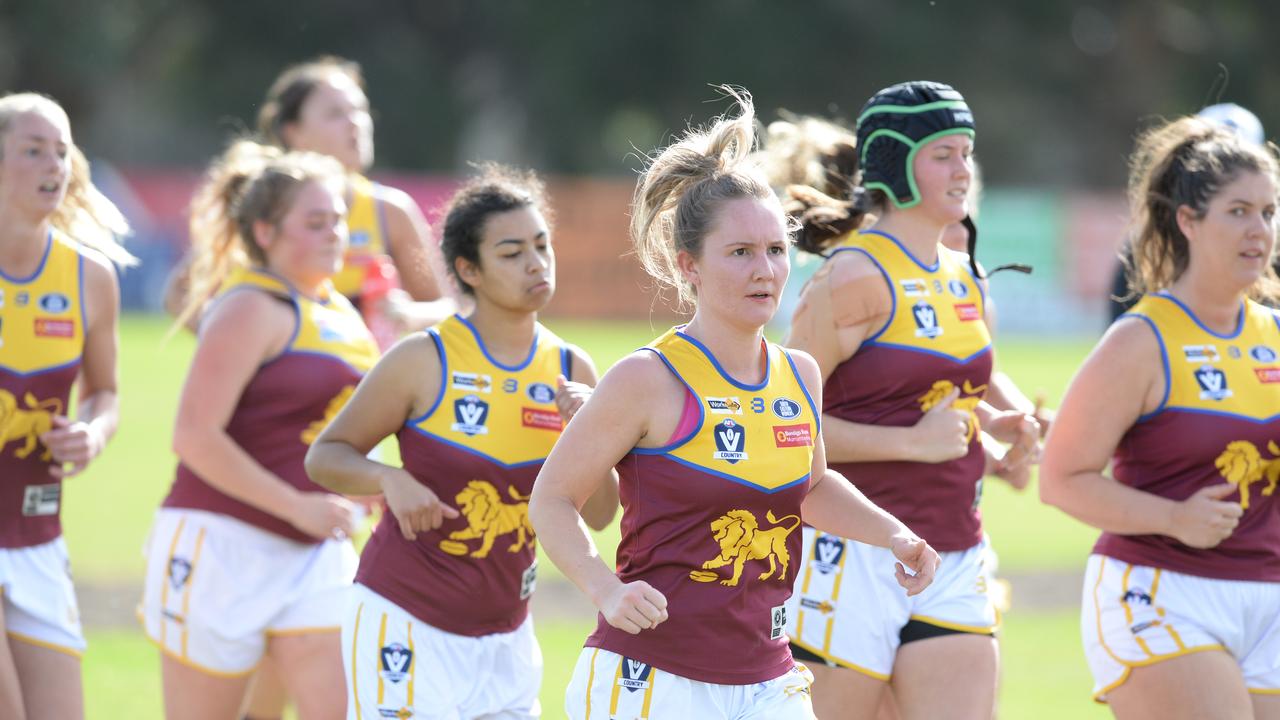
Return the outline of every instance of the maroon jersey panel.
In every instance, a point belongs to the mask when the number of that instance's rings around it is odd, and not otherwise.
[[[426,623],[453,634],[475,636],[514,631],[526,620],[528,599],[534,588],[536,568],[535,537],[527,519],[528,498],[543,460],[509,466],[408,425],[398,432],[403,467],[447,503],[459,510],[460,517],[446,521],[435,531],[417,533],[415,541],[406,541],[389,513],[377,527],[362,554],[356,580]]]
[[[970,411],[969,450],[965,456],[948,462],[932,464],[899,461],[887,462],[833,463],[829,466],[844,475],[875,503],[897,517],[939,551],[960,551],[980,543],[983,534],[978,506],[985,461],[974,410],[987,389],[992,370],[992,356],[988,349],[962,362],[945,355],[868,343],[835,369],[824,387],[824,414],[856,423],[901,427],[914,426],[926,411],[955,387],[962,390],[953,407]]]
[[[62,482],[48,472],[53,465],[51,455],[38,436],[52,428],[52,415],[66,415],[72,387],[81,363],[77,360],[69,364],[26,375],[0,368],[0,396],[6,404],[13,402],[13,407],[0,407],[0,506],[0,548],[30,547],[52,541],[61,535],[60,514]]]
[[[335,356],[311,352],[288,351],[264,365],[245,388],[226,428],[229,437],[263,467],[294,487],[305,492],[330,492],[315,483],[305,474],[304,461],[308,447],[361,380],[362,374]],[[180,464],[171,491],[163,503],[165,507],[194,509],[225,514],[272,533],[301,542],[316,543],[321,541],[301,532],[284,519],[235,499],[212,486],[184,464]]]
[[[808,477],[768,492],[683,464],[672,456],[632,451],[618,466],[623,512],[617,571],[622,582],[645,581],[667,597],[669,618],[655,629],[632,635],[612,627],[600,615],[597,628],[585,645],[605,649],[684,677],[703,682],[740,685],[766,681],[786,673],[794,664],[782,626],[786,623],[783,610],[801,561],[800,506],[810,486]]]
[[[1157,567],[1188,574],[1218,579],[1280,582],[1280,493],[1274,492],[1280,468],[1267,462],[1280,436],[1280,416],[1262,422],[1231,415],[1169,408],[1131,428],[1119,444],[1113,466],[1114,477],[1126,485],[1173,500],[1184,500],[1202,488],[1228,482],[1223,473],[1244,475],[1244,489],[1224,499],[1247,505],[1234,533],[1213,549],[1195,549],[1165,535],[1119,535],[1103,532],[1093,551],[1133,564]],[[1251,453],[1248,446],[1263,449]],[[1247,502],[1240,492],[1248,492]]]

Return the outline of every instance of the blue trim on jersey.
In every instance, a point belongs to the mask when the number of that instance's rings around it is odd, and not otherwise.
[[[566,345],[561,345],[561,359],[562,373],[566,380],[568,381],[572,380],[571,373],[571,366],[572,358],[570,348]]]
[[[1165,389],[1161,400],[1157,408],[1148,413],[1140,415],[1135,424],[1148,420],[1165,410],[1171,391],[1172,378],[1169,359],[1162,335],[1152,319],[1143,315],[1134,313],[1124,313],[1118,319],[1129,317],[1140,319],[1146,323],[1155,334],[1160,351],[1165,377]]]
[[[1278,331],[1280,331],[1280,311],[1273,310],[1272,313],[1273,321],[1274,319]]]
[[[1235,331],[1228,335],[1219,334],[1210,329],[1201,322],[1192,310],[1175,297],[1165,291],[1153,292],[1154,296],[1169,300],[1182,310],[1200,329],[1214,337],[1225,340],[1231,340],[1237,338],[1244,329],[1245,301],[1241,302],[1236,321],[1237,326]]]
[[[676,336],[689,342],[707,357],[721,377],[735,387],[745,391],[757,392],[767,387],[769,381],[771,366],[768,350],[768,345],[762,340],[762,345],[765,349],[766,369],[762,382],[756,385],[739,382],[727,373],[719,363],[714,354],[699,341],[677,329]]]
[[[887,233],[879,230],[871,229],[862,232],[861,234],[871,234],[878,235],[887,239],[894,243],[909,259],[922,269],[933,274],[940,269],[940,258],[934,262],[931,266],[922,262],[903,245],[898,239]]]
[[[983,304],[982,311],[982,315],[984,319],[987,317],[987,305],[988,301],[983,279],[978,277],[968,263],[960,263],[966,273],[973,279],[974,283],[977,288]]]
[[[442,340],[439,336],[438,331],[433,327],[425,331],[435,344],[441,363],[441,381],[437,394],[431,406],[421,415],[409,418],[406,422],[407,425],[415,425],[431,417],[438,408],[444,398],[449,377],[447,355],[443,346]]]
[[[642,448],[636,447],[631,450],[632,453],[643,455],[662,455],[679,448],[694,439],[701,430],[705,421],[705,411],[700,397],[674,367],[661,351],[652,347],[644,347],[639,350],[653,352],[666,366],[671,373],[685,386],[687,394],[697,400],[699,411],[699,419],[693,430],[685,437],[663,446],[655,448]],[[683,419],[683,410],[685,398],[681,398],[681,419]]]
[[[528,356],[519,364],[515,366],[506,365],[496,360],[489,352],[475,327],[464,317],[459,314],[454,315],[471,332],[477,345],[486,359],[497,368],[510,372],[519,372],[528,366],[535,357],[539,342],[540,330],[535,327],[535,335]]]
[[[809,480],[812,473],[808,473],[797,479],[775,488],[768,488],[751,482],[745,479],[713,469],[704,466],[669,454],[663,454],[666,458],[686,467],[760,491],[766,494],[775,494]],[[637,453],[641,454],[654,454],[652,453]]]
[[[1280,420],[1280,413],[1266,418],[1257,418],[1245,415],[1223,411],[1195,407],[1175,406],[1170,406],[1164,409],[1168,412],[1179,412],[1193,414],[1208,415],[1218,417],[1227,417],[1244,421],[1254,424],[1264,425]]]
[[[78,281],[80,313],[82,324],[82,346],[80,355],[83,356],[83,348],[88,340],[88,331],[86,301],[86,297],[84,287],[85,278],[84,267],[85,258],[82,253],[78,253]],[[113,263],[112,270],[114,271],[115,267]]]
[[[542,463],[547,459],[544,457],[512,464],[505,463],[490,455],[458,442],[448,439],[425,430],[418,426],[406,424],[409,429],[423,436],[485,459],[505,469],[514,469]]]
[[[858,252],[864,255],[875,265],[886,281],[891,301],[891,310],[888,318],[881,328],[864,340],[863,344],[873,342],[888,330],[896,315],[897,299],[893,281],[889,274],[882,264],[866,249],[854,247],[842,247],[833,250],[828,259],[843,251],[849,251]]]
[[[781,349],[782,352],[786,358],[790,366],[794,376],[808,402],[815,419],[814,422],[817,433],[821,434],[821,416],[808,389],[795,364],[794,360],[791,355],[786,349]]]
[[[859,349],[870,347],[888,348],[930,355],[950,360],[961,365],[965,365],[991,351],[992,347],[990,343],[969,356],[962,358],[946,353],[927,349],[916,346],[883,342],[867,342]]]
[[[27,371],[21,371],[6,365],[0,364],[0,371],[7,372],[18,377],[32,377],[38,375],[63,369],[82,362],[83,358],[83,352],[71,360],[57,365],[44,367],[35,370]]]
[[[50,256],[54,241],[52,231],[49,231],[46,238],[46,242],[44,252],[38,265],[32,274],[24,278],[17,278],[9,275],[0,268],[0,277],[11,283],[18,284],[29,284],[40,277]]]

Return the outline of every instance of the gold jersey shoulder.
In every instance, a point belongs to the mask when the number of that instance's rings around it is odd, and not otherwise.
[[[85,338],[85,318],[83,292],[84,259],[78,243],[54,231],[47,241],[45,254],[37,270],[29,276],[21,278],[0,274],[0,367],[22,374],[40,372],[68,365],[80,360]]]
[[[298,293],[279,277],[258,269],[243,269],[234,273],[223,285],[220,294],[224,294],[234,289],[252,287],[289,299],[294,305],[298,314],[297,331],[286,350],[332,356],[350,365],[362,374],[368,372],[378,360],[379,352],[378,347],[360,315],[345,297],[326,286],[323,301],[314,300]]]
[[[1241,307],[1237,331],[1231,335],[1220,335],[1207,329],[1190,310],[1177,299],[1165,293],[1153,293],[1144,297],[1129,313],[1148,321],[1162,344],[1167,381],[1167,398],[1161,407],[1189,409],[1227,414],[1258,420],[1274,418],[1280,413],[1280,321],[1275,311],[1247,299]]]
[[[891,236],[874,231],[851,233],[833,251],[861,251],[878,266],[890,286],[893,302],[893,311],[887,324],[869,339],[868,343],[943,355],[962,362],[990,348],[991,337],[985,322],[986,300],[982,289],[968,268],[968,256],[939,246],[937,260],[931,265],[923,263]]]
[[[347,219],[349,243],[344,259],[344,268],[333,278],[336,290],[349,298],[359,294],[366,274],[366,266],[370,258],[387,254],[383,210],[377,195],[377,186],[365,176],[357,175],[351,179],[351,194]]]
[[[540,462],[548,455],[564,426],[555,402],[557,376],[567,373],[568,355],[562,340],[539,324],[535,339],[526,357],[516,365],[503,364],[492,357],[475,328],[464,318],[454,315],[429,330],[442,357],[442,387],[434,407],[420,417],[411,419],[408,424],[423,434],[479,455],[503,466],[516,466]]]
[[[811,468],[815,440],[821,427],[812,400],[787,353],[777,345],[764,343],[768,359],[767,376],[757,385],[742,383],[728,375],[708,348],[675,327],[648,346],[658,353],[699,402],[701,418],[697,428],[691,435],[666,448],[633,450],[640,454],[664,454],[685,465],[771,494],[808,479]]]

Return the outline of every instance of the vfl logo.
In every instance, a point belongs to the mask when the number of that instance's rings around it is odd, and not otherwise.
[[[412,671],[413,651],[398,643],[393,643],[380,649],[381,668],[380,676],[390,682],[398,683],[404,680]]]
[[[183,558],[174,557],[170,561],[168,569],[168,579],[174,591],[180,591],[189,579],[191,574],[192,566],[190,562]]]
[[[528,386],[527,391],[529,398],[535,402],[544,404],[553,403],[555,399],[555,391],[551,386],[544,383],[533,383]]]
[[[742,406],[738,397],[705,397],[710,412],[714,414],[733,415],[742,415]]]
[[[1215,345],[1183,345],[1184,358],[1189,362],[1198,362],[1203,363],[1212,362],[1216,362],[1220,360],[1220,356]]]
[[[451,388],[460,390],[487,393],[492,392],[492,381],[491,376],[474,373],[455,371],[452,374]]]
[[[652,671],[652,666],[643,662],[624,657],[622,661],[621,674],[617,682],[619,686],[630,692],[649,689],[650,684],[650,678]]]
[[[845,543],[843,539],[837,536],[825,534],[819,534],[815,541],[813,567],[821,573],[828,574],[839,570],[839,566],[845,550]]]
[[[67,296],[61,293],[51,292],[43,295],[39,298],[38,303],[39,307],[46,312],[57,314],[67,311],[70,307],[70,301]]]
[[[720,549],[718,556],[701,564],[701,570],[690,571],[690,579],[699,582],[712,582],[720,577],[717,573],[709,571],[732,564],[733,572],[731,578],[719,580],[721,585],[732,587],[738,586],[746,561],[768,561],[770,569],[758,575],[758,580],[768,580],[780,568],[776,580],[780,582],[785,581],[789,564],[789,553],[786,546],[787,536],[801,524],[801,518],[794,514],[776,518],[771,510],[767,511],[766,520],[775,526],[765,530],[760,529],[755,515],[747,510],[734,508],[711,523],[711,532]],[[779,523],[794,520],[790,526],[784,526]]]
[[[1280,446],[1274,441],[1268,441],[1267,448],[1273,457],[1264,458],[1259,448],[1250,441],[1231,441],[1215,460],[1215,465],[1222,477],[1230,483],[1239,486],[1241,508],[1245,510],[1249,509],[1251,496],[1250,485],[1266,480],[1268,486],[1260,492],[1264,496],[1273,496],[1280,479]]]
[[[969,415],[966,441],[972,441],[980,428],[976,410],[988,385],[975,387],[966,379],[963,385],[961,395],[951,404],[953,408],[966,411]],[[918,399],[922,412],[927,412],[943,400],[955,387],[954,383],[946,379],[936,381],[928,392]]]
[[[789,420],[798,417],[802,410],[800,404],[787,398],[779,398],[772,403],[772,412],[779,418],[785,420]]]
[[[735,464],[741,460],[748,459],[748,455],[745,451],[745,428],[729,418],[714,427],[714,439],[717,450],[713,454],[714,459],[727,461],[731,464]]]
[[[17,400],[14,395],[6,390],[0,389],[0,451],[10,442],[24,442],[23,447],[14,452],[14,456],[20,459],[25,459],[33,453],[40,442],[39,437],[44,433],[51,431],[53,426],[52,417],[63,413],[62,401],[56,397],[38,401],[31,392],[26,392],[23,397],[26,408],[19,408]],[[52,460],[51,450],[46,447],[39,457],[47,462]]]
[[[937,314],[933,306],[923,301],[919,301],[912,308],[912,314],[917,328],[915,333],[916,337],[922,337],[932,339],[943,333],[943,329],[938,324]]]
[[[969,292],[968,286],[962,281],[958,279],[953,279],[948,282],[948,288],[956,298],[962,299],[968,296]]]
[[[922,279],[905,279],[899,281],[904,295],[908,297],[923,297],[929,294],[927,283]]]
[[[1200,399],[1205,400],[1210,399],[1220,401],[1233,395],[1232,391],[1228,388],[1226,374],[1222,370],[1206,365],[1194,372],[1196,380],[1200,387]]]
[[[331,399],[327,406],[323,418],[314,421],[301,433],[300,438],[305,445],[312,445],[320,433],[336,416],[346,404],[355,391],[355,385],[350,385],[345,387]]]
[[[1250,356],[1255,360],[1262,363],[1267,363],[1274,362],[1278,357],[1276,352],[1268,346],[1262,345],[1258,345],[1250,349]]]
[[[504,503],[494,485],[484,480],[473,479],[456,495],[455,503],[467,524],[467,528],[449,533],[448,539],[439,541],[439,548],[450,555],[460,556],[467,553],[469,547],[462,541],[480,539],[480,547],[469,553],[471,558],[484,558],[488,556],[498,536],[515,533],[516,538],[506,550],[513,554],[533,545],[534,530],[528,520],[528,496],[519,494],[514,486],[508,486],[508,494],[516,503]]]
[[[486,425],[489,408],[489,404],[472,394],[454,401],[455,421],[450,427],[455,431],[471,436],[489,433]]]

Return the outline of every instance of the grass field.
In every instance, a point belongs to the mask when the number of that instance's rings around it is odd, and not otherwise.
[[[82,588],[120,588],[140,584],[144,565],[141,548],[155,509],[167,490],[175,462],[169,447],[176,401],[194,342],[183,334],[164,342],[165,321],[154,316],[129,316],[122,325],[122,425],[108,452],[83,476],[69,481],[65,494],[64,526],[76,577]],[[1007,614],[1003,644],[1005,671],[1001,718],[1103,718],[1107,714],[1088,700],[1089,681],[1079,644],[1074,590],[1057,608],[1017,608]],[[997,483],[988,483],[983,509],[988,529],[1000,554],[1002,572],[1071,572],[1081,568],[1095,533],[1037,501],[1033,489],[1020,495]],[[85,659],[86,697],[90,718],[160,718],[159,669],[155,650],[131,626],[89,627],[90,649]],[[1088,350],[1087,342],[1003,342],[999,362],[1030,394],[1043,390],[1051,404],[1059,398],[1072,372]],[[547,618],[538,625],[547,667],[543,695],[545,717],[561,717],[562,691],[592,619]],[[658,333],[647,324],[547,322],[557,333],[591,353],[601,370]],[[616,544],[616,528],[596,535],[604,555],[610,559]],[[550,563],[543,562],[540,583],[564,582]],[[81,600],[86,607],[94,603],[93,591]]]

